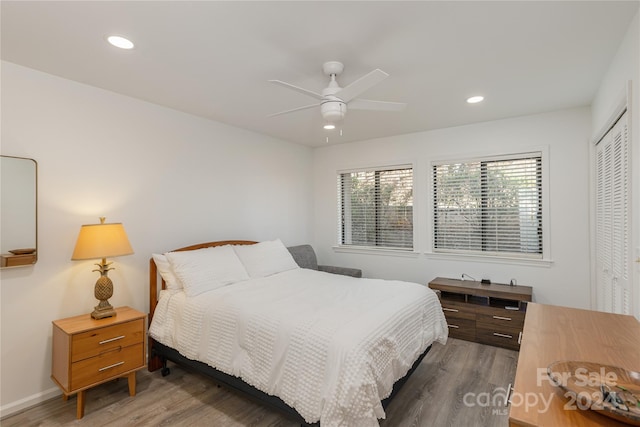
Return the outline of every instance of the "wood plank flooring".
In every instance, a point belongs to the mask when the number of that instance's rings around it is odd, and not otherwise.
[[[171,374],[163,378],[158,370],[152,374],[145,370],[137,372],[137,396],[129,397],[126,379],[117,380],[86,391],[85,417],[80,420],[76,420],[76,398],[64,402],[60,396],[1,420],[2,427],[27,426],[143,426],[292,427],[300,425],[286,416],[220,387],[207,378],[171,364]],[[436,343],[410,379],[388,407],[386,419],[380,421],[381,427],[459,426],[506,427],[508,423],[508,408],[502,406],[507,387],[514,380],[518,352],[450,338],[445,346]],[[489,402],[495,395],[495,406]]]

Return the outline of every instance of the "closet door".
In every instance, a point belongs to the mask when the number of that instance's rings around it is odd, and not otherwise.
[[[629,272],[629,241],[630,219],[629,210],[630,192],[629,148],[627,124],[627,113],[625,112],[596,146],[596,294],[598,310],[617,313],[632,314]]]

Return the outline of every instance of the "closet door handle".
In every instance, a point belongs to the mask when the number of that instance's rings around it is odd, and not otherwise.
[[[459,312],[459,310],[458,309],[454,309],[443,307],[443,311],[454,312]]]
[[[448,325],[449,328],[459,329],[459,326],[455,325]]]

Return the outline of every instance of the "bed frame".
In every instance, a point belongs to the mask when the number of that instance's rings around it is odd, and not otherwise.
[[[168,360],[186,368],[208,376],[218,383],[241,394],[286,414],[297,421],[303,426],[319,426],[319,423],[309,425],[298,412],[276,396],[269,395],[246,383],[239,378],[220,371],[204,363],[186,358],[177,351],[156,341],[149,337],[148,342],[149,353],[148,370],[152,372],[161,369],[162,377],[167,375],[171,372],[167,365]],[[150,285],[149,326],[150,326],[158,301],[159,291],[167,287],[164,281],[160,276],[160,287],[158,287],[159,274],[153,258],[150,258]],[[406,375],[395,383],[391,394],[381,402],[385,409],[404,384],[419,365],[432,346],[429,346],[418,358]],[[254,241],[238,240],[228,240],[198,244],[180,248],[173,251],[185,251],[225,245],[248,245],[258,243]]]

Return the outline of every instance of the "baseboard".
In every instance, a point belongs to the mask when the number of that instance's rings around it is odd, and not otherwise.
[[[60,388],[54,387],[44,391],[5,405],[0,406],[0,420],[43,402],[45,401],[62,395]]]

